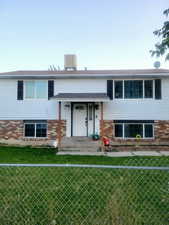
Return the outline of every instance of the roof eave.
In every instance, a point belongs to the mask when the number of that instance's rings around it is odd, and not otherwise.
[[[91,78],[96,79],[100,78],[103,79],[107,78],[106,79],[110,78],[114,79],[123,78],[165,78],[169,77],[169,73],[158,73],[160,74],[155,73],[153,74],[82,74],[78,75],[74,74],[66,74],[42,75],[5,75],[0,75],[0,79],[86,79]]]
[[[105,98],[107,99],[103,98],[50,98],[50,99],[62,102],[108,102],[111,100],[107,98]]]

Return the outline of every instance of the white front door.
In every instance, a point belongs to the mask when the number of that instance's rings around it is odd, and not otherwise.
[[[73,104],[73,136],[87,136],[87,104],[81,103],[75,103],[77,104]]]

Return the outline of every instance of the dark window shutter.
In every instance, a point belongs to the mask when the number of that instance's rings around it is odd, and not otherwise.
[[[161,89],[161,80],[160,79],[156,79],[155,82],[155,99],[161,99],[162,98]]]
[[[23,100],[23,81],[21,80],[19,80],[17,84],[17,100]]]
[[[111,99],[113,99],[113,80],[107,80],[107,96]]]
[[[54,96],[54,80],[49,80],[48,83],[48,99],[51,99],[49,98]]]

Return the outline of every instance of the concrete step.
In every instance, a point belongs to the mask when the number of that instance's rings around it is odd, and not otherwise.
[[[93,138],[87,137],[73,137],[67,138],[69,137],[64,137],[61,142],[61,147],[60,145],[59,151],[74,151],[78,152],[78,151],[82,152],[86,151],[87,152],[97,152],[99,150],[100,146],[100,141],[95,141],[91,139]]]
[[[72,147],[78,147],[85,148],[96,147],[100,146],[98,142],[98,144],[89,144],[91,143],[82,144],[76,143],[78,144],[62,144],[61,142],[61,146],[64,147],[69,147],[67,148]]]
[[[98,148],[66,148],[62,147],[64,148],[61,147],[57,150],[60,152],[98,152],[101,150]]]

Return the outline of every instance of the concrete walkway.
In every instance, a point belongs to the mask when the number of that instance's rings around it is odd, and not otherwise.
[[[85,155],[92,156],[101,156],[118,157],[122,157],[139,156],[169,156],[169,151],[139,151],[120,152],[81,152],[75,151],[77,152],[69,151],[71,152],[65,151],[67,152],[58,152],[57,155],[82,155],[87,156]]]

